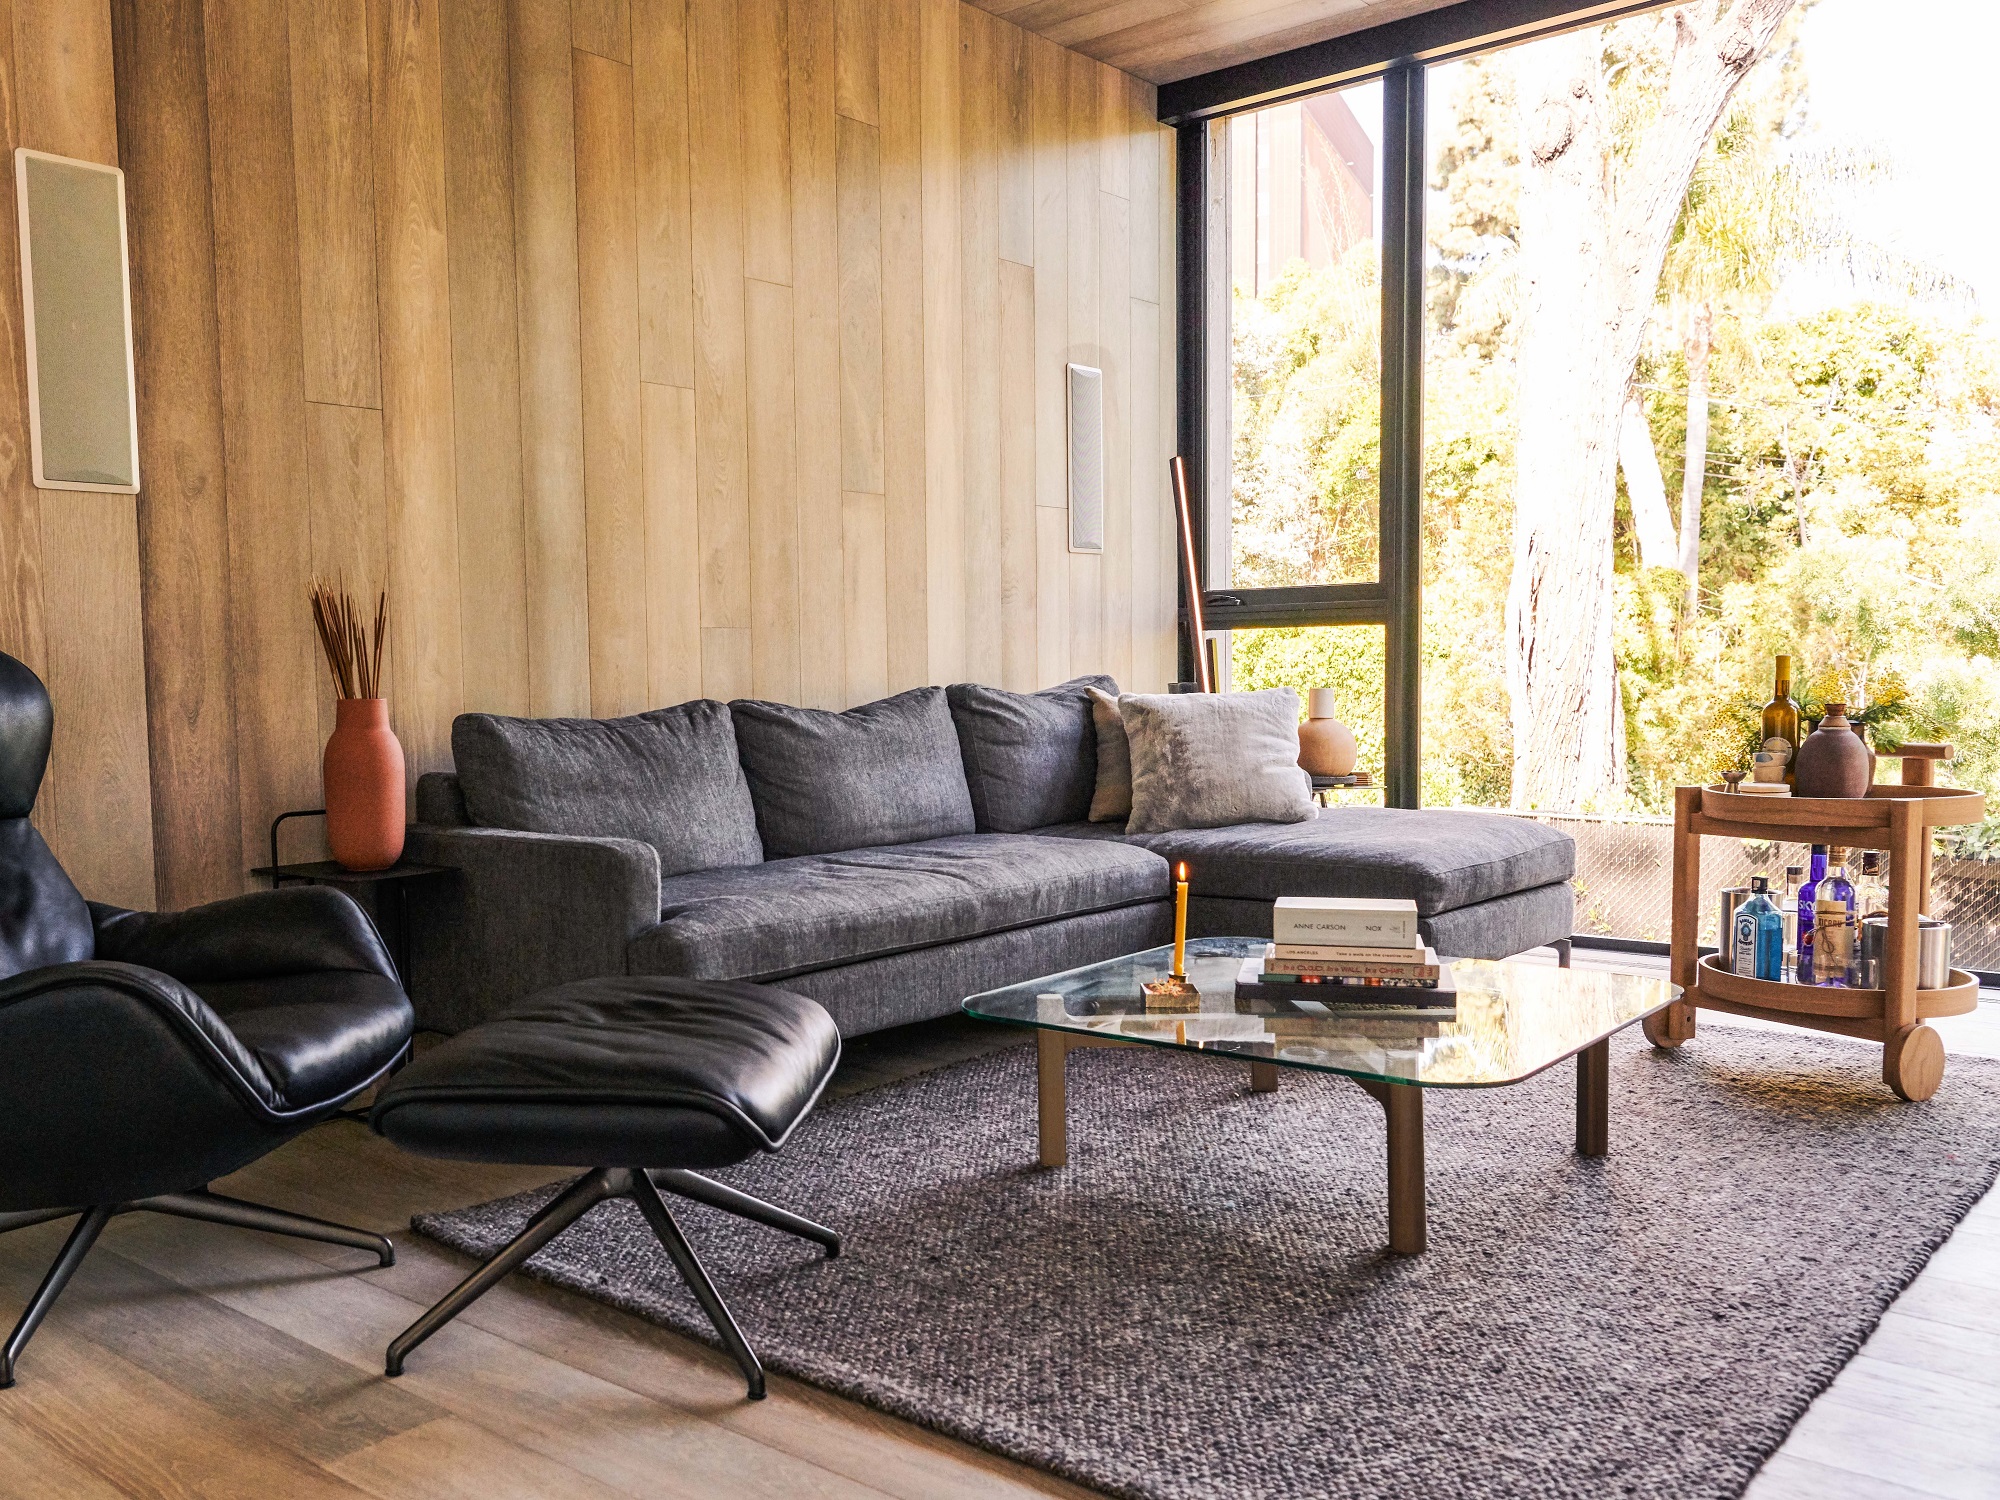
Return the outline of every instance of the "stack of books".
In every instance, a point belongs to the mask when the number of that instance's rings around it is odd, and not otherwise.
[[[1279,1029],[1332,1016],[1351,1017],[1449,1019],[1456,1011],[1456,992],[1449,965],[1420,940],[1414,901],[1356,898],[1281,898],[1274,908],[1274,940],[1261,955],[1244,960],[1235,988],[1236,1011],[1287,1023]]]

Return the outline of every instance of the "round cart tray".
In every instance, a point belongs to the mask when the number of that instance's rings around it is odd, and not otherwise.
[[[1920,821],[1926,828],[1979,822],[1985,815],[1984,794],[1976,790],[1877,783],[1861,798],[1768,797],[1734,792],[1726,786],[1707,786],[1702,789],[1701,813],[1713,821],[1805,830],[1889,829],[1891,806],[1898,802],[1921,804]]]
[[[1760,980],[1734,974],[1720,967],[1716,955],[1703,955],[1697,965],[1697,985],[1684,999],[1727,1010],[1747,1009],[1763,1015],[1804,1016],[1879,1022],[1885,1017],[1886,991]],[[1947,987],[1915,990],[1917,1020],[1968,1013],[1978,1004],[1979,981],[1967,971],[1952,969]]]

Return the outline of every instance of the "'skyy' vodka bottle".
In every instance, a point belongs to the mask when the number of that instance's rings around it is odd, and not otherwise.
[[[1806,872],[1805,867],[1791,866],[1786,868],[1779,907],[1784,925],[1784,962],[1787,969],[1795,969],[1798,962],[1799,900],[1800,888],[1804,881]]]

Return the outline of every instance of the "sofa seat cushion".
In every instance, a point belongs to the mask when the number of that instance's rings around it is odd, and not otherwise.
[[[1424,917],[1569,879],[1574,874],[1574,843],[1568,835],[1528,819],[1472,811],[1336,807],[1300,823],[1260,823],[1142,835],[1122,835],[1104,825],[1078,824],[1044,831],[1095,841],[1110,837],[1151,850],[1170,862],[1187,862],[1193,895],[1269,901],[1281,896],[1341,896],[1412,899]]]
[[[1171,890],[1167,865],[1153,853],[1121,843],[1019,835],[970,835],[777,860],[752,868],[698,872],[662,881],[662,923],[633,941],[628,962],[634,973],[769,980],[1087,913],[1163,899]]]

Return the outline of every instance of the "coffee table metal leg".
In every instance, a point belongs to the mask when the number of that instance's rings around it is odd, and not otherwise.
[[[1577,1054],[1576,1093],[1576,1152],[1586,1157],[1604,1157],[1608,1152],[1608,1088],[1610,1067],[1609,1038],[1591,1045]]]
[[[1422,1088],[1356,1079],[1357,1083],[1383,1106],[1387,1131],[1388,1183],[1388,1209],[1391,1249],[1398,1254],[1421,1254],[1427,1247],[1427,1229]]]
[[[1263,1093],[1277,1092],[1279,1085],[1279,1066],[1274,1062],[1252,1061],[1250,1065],[1251,1085],[1252,1092]]]
[[[1038,1073],[1039,1162],[1042,1168],[1063,1167],[1067,1160],[1066,1119],[1066,1071],[1067,1039],[1060,1031],[1045,1029],[1037,1031]]]

